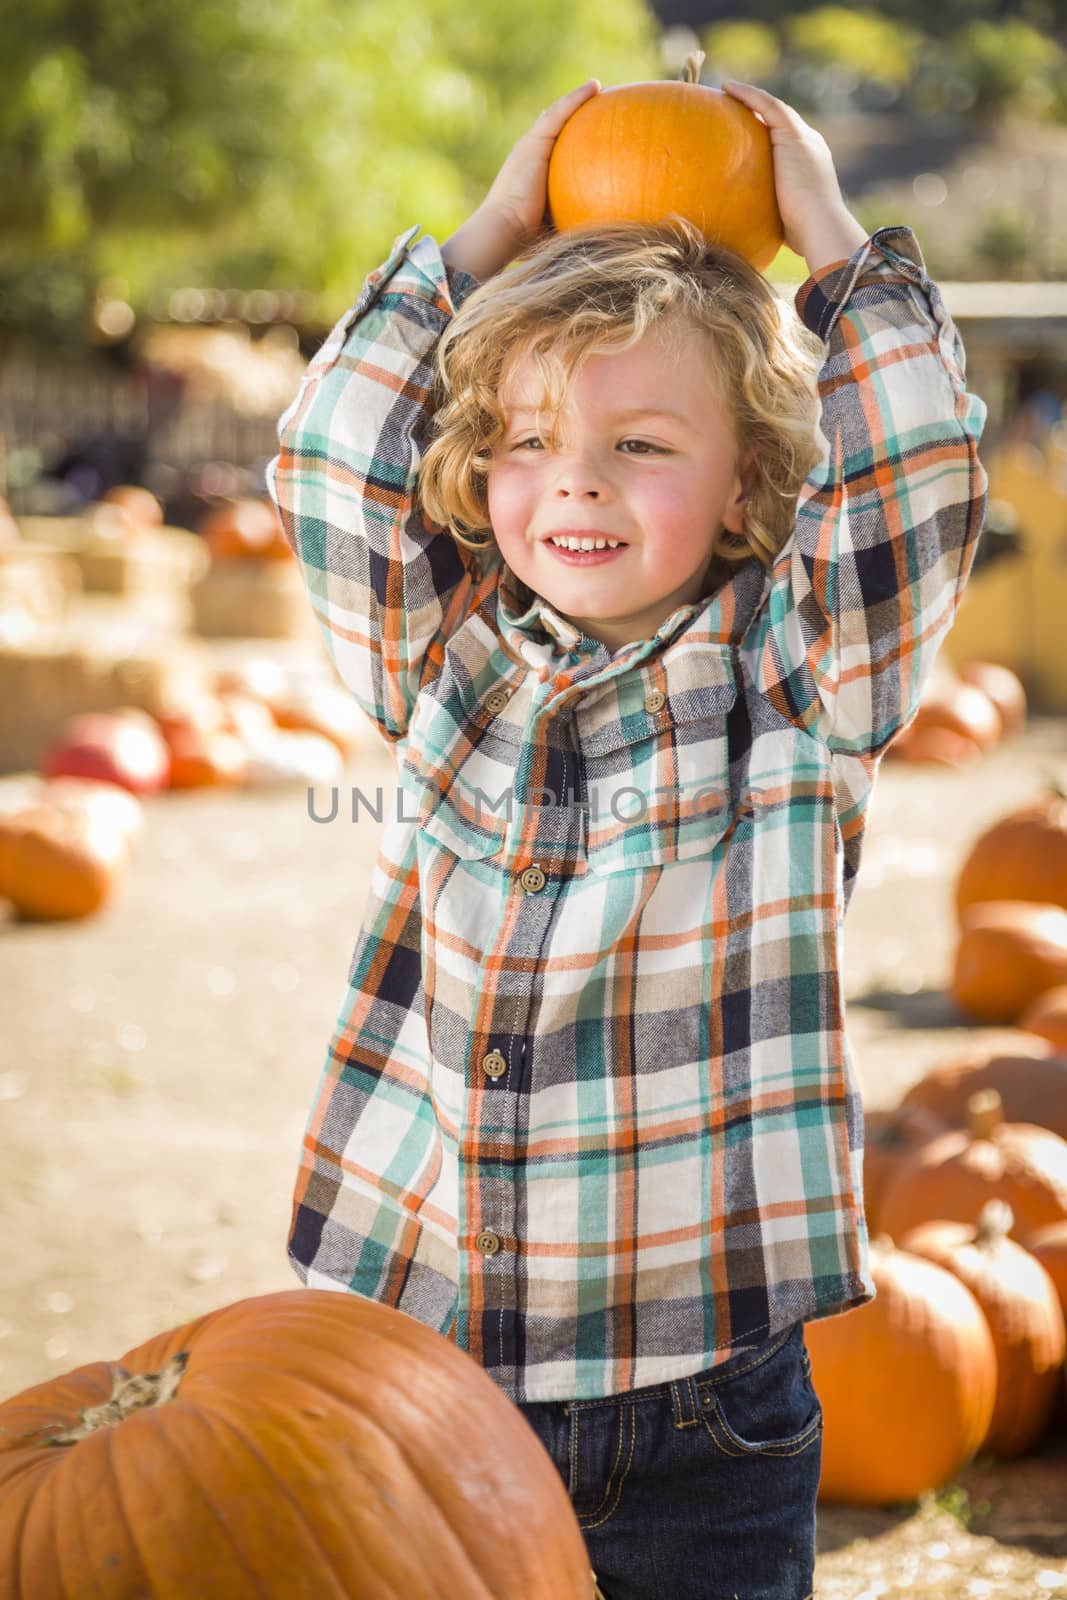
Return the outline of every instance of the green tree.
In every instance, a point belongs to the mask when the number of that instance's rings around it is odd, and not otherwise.
[[[1041,117],[1055,105],[1057,75],[1062,73],[1067,55],[1057,42],[1024,21],[1010,20],[1002,23],[978,21],[965,28],[953,46],[952,58],[973,87],[976,97],[973,109],[976,115],[999,112],[1016,103]]]
[[[720,77],[736,77],[743,81],[760,82],[771,74],[779,64],[780,50],[778,36],[773,28],[764,23],[738,20],[720,22],[707,27],[701,35],[701,44],[707,55],[707,74],[718,73]]]
[[[319,0],[36,0],[31,8],[0,0],[0,188],[6,221],[0,241],[0,321],[77,326],[97,280],[114,280],[138,308],[157,290],[186,283],[311,289],[321,295],[324,315],[343,308],[368,266],[383,256],[397,232],[414,221],[441,239],[480,199],[510,145],[550,99],[594,74],[605,84],[660,76],[657,26],[642,0],[544,0],[517,7],[501,0]]]
[[[821,65],[836,65],[849,68],[861,78],[873,78],[899,87],[907,83],[923,45],[923,34],[916,29],[893,21],[873,10],[856,10],[830,5],[787,19],[784,25],[785,34],[791,53]]]

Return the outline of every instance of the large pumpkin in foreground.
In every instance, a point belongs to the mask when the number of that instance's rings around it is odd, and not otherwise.
[[[825,1420],[819,1499],[874,1506],[909,1500],[949,1480],[974,1455],[987,1433],[994,1406],[997,1375],[995,1351],[988,1324],[973,1294],[945,1269],[893,1247],[891,1241],[878,1237],[871,1241],[870,1262],[877,1296],[860,1308],[805,1324],[805,1339]]]
[[[564,125],[554,143],[547,180],[549,214],[558,232],[585,225],[630,221],[657,223],[676,212],[689,219],[710,240],[734,249],[759,270],[769,266],[783,244],[783,228],[776,197],[772,145],[768,128],[751,110],[721,90],[698,83],[703,51],[689,56],[684,80],[640,82],[603,90],[581,104]]]
[[[304,1288],[243,1300],[152,1339],[121,1358],[125,1373],[102,1361],[47,1381],[0,1405],[0,1594],[25,1600],[280,1600],[438,1600],[491,1595],[501,1600],[591,1600],[594,1590],[588,1555],[561,1476],[520,1412],[468,1356],[414,1318],[361,1297]]]

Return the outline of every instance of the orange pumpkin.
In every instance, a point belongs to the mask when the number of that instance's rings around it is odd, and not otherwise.
[[[1027,712],[1027,698],[1025,689],[1020,679],[1010,668],[998,663],[977,660],[958,669],[961,680],[982,690],[994,704],[1001,718],[1001,737],[1009,737],[1020,731],[1025,723]]]
[[[118,506],[127,511],[134,522],[142,526],[160,526],[163,521],[163,509],[157,498],[145,488],[131,485],[121,485],[108,490],[101,498],[101,503]]]
[[[285,694],[268,702],[276,725],[282,729],[318,733],[330,740],[346,760],[356,750],[363,725],[362,714],[355,700],[348,691],[332,684],[319,684]]]
[[[1067,1056],[1067,983],[1044,991],[1023,1011],[1018,1020],[1018,1028],[1047,1040],[1058,1050]],[[1067,1104],[1064,1108],[1064,1120],[1067,1124]],[[1067,1082],[1063,1090],[1067,1094]]]
[[[772,263],[785,239],[775,191],[772,145],[768,128],[751,110],[723,91],[698,83],[704,52],[690,54],[682,81],[646,81],[605,89],[584,102],[565,123],[553,146],[548,173],[548,208],[556,231],[627,220],[656,224],[676,212],[690,221],[709,239],[735,251],[760,270]]]
[[[1044,1430],[1057,1397],[1067,1341],[1064,1319],[1053,1281],[1043,1265],[1020,1244],[1007,1237],[1014,1223],[1010,1206],[993,1199],[984,1206],[976,1225],[935,1220],[908,1231],[900,1241],[901,1249],[931,1261],[951,1272],[973,1292],[990,1326],[997,1358],[997,1385],[994,1411],[983,1447],[1001,1456],[1018,1456],[1031,1447]]]
[[[989,1090],[972,1095],[969,1104],[970,1128],[952,1130],[925,1144],[887,1187],[880,1211],[880,1226],[899,1243],[910,1229],[932,1218],[973,1223],[988,1199],[1002,1199],[1013,1209],[1017,1238],[1039,1227],[1067,1217],[1067,1142],[1045,1129],[1026,1124],[1005,1124],[997,1091]]]
[[[11,901],[19,915],[28,920],[70,920],[93,914],[112,898],[125,873],[130,854],[129,837],[116,819],[78,803],[52,800],[0,815],[0,897]]]
[[[208,512],[199,522],[198,529],[215,561],[255,560],[291,560],[293,553],[286,539],[278,512],[270,501],[256,498],[240,498],[220,503]]]
[[[902,1105],[896,1108],[866,1111],[864,1117],[864,1204],[868,1229],[871,1234],[880,1231],[879,1212],[882,1198],[889,1183],[922,1145],[945,1131],[948,1125],[941,1117],[921,1106]]]
[[[901,1101],[901,1107],[927,1108],[953,1127],[968,1126],[968,1104],[972,1095],[981,1090],[996,1090],[1001,1097],[1003,1118],[1010,1123],[1027,1123],[1043,1127],[1067,1140],[1067,1055],[1058,1054],[1045,1040],[1022,1034],[1006,1053],[981,1051],[965,1054],[935,1066],[907,1090]]]
[[[501,1600],[526,1600],[536,1594],[591,1600],[593,1581],[584,1541],[559,1472],[522,1415],[471,1357],[412,1317],[360,1296],[300,1288],[239,1301],[151,1339],[112,1364],[100,1361],[48,1380],[0,1405],[0,1593],[51,1596],[106,1594],[109,1600],[182,1600],[209,1594],[236,1600],[295,1600],[302,1596],[497,1596]]]
[[[993,901],[1035,901],[1067,907],[1067,800],[1054,788],[1048,795],[1007,814],[976,838],[958,873],[955,894],[957,918],[975,903]]]
[[[995,1402],[996,1358],[987,1321],[971,1292],[945,1269],[893,1248],[891,1241],[876,1237],[870,1247],[871,1271],[877,1293],[873,1301],[846,1313],[807,1322],[804,1329],[815,1384],[825,1420],[819,1499],[875,1506],[911,1499],[948,1481],[975,1453],[987,1433]]]
[[[243,782],[248,762],[248,747],[237,734],[225,730],[205,731],[191,724],[184,727],[173,727],[167,738],[171,754],[170,787],[177,790],[219,785],[236,785]]]
[[[935,725],[915,725],[914,721],[897,735],[887,747],[886,755],[916,763],[926,763],[961,769],[971,766],[982,758],[983,748],[971,737],[951,728]]]
[[[969,906],[963,913],[950,986],[952,997],[961,1010],[975,1020],[988,1023],[1013,1023],[1046,989],[1067,982],[1067,909],[1034,901],[987,901]]]
[[[1002,725],[1001,716],[987,694],[975,685],[955,679],[947,682],[937,693],[920,706],[912,725],[916,731],[928,727],[941,728],[971,739],[983,750],[992,747],[999,739]]]
[[[1024,1243],[1026,1248],[1041,1264],[1052,1279],[1063,1314],[1067,1319],[1067,1220],[1047,1225],[1026,1236]]]

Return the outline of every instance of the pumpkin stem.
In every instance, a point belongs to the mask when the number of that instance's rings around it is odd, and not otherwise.
[[[978,1218],[975,1233],[975,1243],[983,1246],[996,1244],[1008,1237],[1014,1224],[1014,1214],[1010,1205],[1002,1199],[992,1198],[984,1204]]]
[[[967,1104],[968,1123],[972,1139],[990,1139],[1003,1122],[1003,1106],[1000,1094],[994,1089],[984,1089],[976,1092],[968,1097]]]
[[[690,52],[687,56],[681,81],[690,84],[698,84],[700,80],[700,72],[705,58],[705,52],[701,50]]]
[[[78,1442],[101,1428],[115,1426],[136,1410],[164,1404],[174,1397],[189,1358],[188,1351],[176,1354],[159,1372],[147,1374],[131,1374],[119,1365],[112,1370],[113,1390],[108,1401],[99,1406],[82,1408],[79,1413],[80,1422],[65,1432],[56,1435],[47,1442],[51,1445],[64,1445]]]

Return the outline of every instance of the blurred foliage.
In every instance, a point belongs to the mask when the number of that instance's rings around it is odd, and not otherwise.
[[[0,191],[5,195],[5,227],[0,238],[0,323],[70,333],[84,330],[96,283],[142,312],[160,295],[186,285],[311,290],[324,322],[343,311],[368,267],[384,257],[397,233],[414,222],[441,241],[478,205],[508,149],[549,101],[595,73],[605,85],[665,76],[659,22],[643,0],[442,0],[130,0],[0,0]],[[1067,0],[944,0],[936,9],[919,0],[891,0],[859,10],[794,0],[756,0],[738,17],[704,1],[705,82],[731,75],[761,83],[808,115],[846,109],[895,109],[921,118],[942,112],[970,114],[983,129],[1006,110],[1067,123],[1067,54],[1049,30],[1067,31]],[[987,218],[993,256],[1012,252]]]
[[[784,32],[791,53],[799,59],[844,65],[859,75],[898,85],[906,84],[925,45],[925,36],[920,30],[889,19],[873,10],[852,10],[831,4],[809,13],[785,19]]]
[[[1067,29],[1067,0],[942,0],[934,7],[927,0],[882,0],[875,9],[890,22],[913,24],[934,38],[949,39],[975,20],[1001,21],[1005,19],[1023,20],[1041,31],[1064,33]],[[684,24],[696,29],[734,19],[742,10],[747,21],[778,26],[787,19],[801,16],[822,8],[823,0],[745,0],[743,9],[738,0],[657,0],[671,24]]]
[[[659,76],[658,25],[641,0],[538,0],[537,6],[487,0],[313,0],[36,0],[33,7],[0,0],[0,191],[5,195],[5,226],[0,243],[0,322],[73,330],[82,325],[95,282],[106,277],[139,310],[155,292],[189,283],[313,289],[326,316],[342,311],[369,265],[385,256],[397,232],[414,222],[443,240],[481,199],[508,149],[548,102],[595,73],[605,83]]]
[[[1001,23],[978,21],[965,28],[953,46],[954,61],[975,90],[975,111],[980,114],[1000,110],[1013,103],[1025,104],[1036,115],[1044,114],[1055,102],[1057,77],[1061,93],[1066,77],[1067,53],[1057,42],[1025,22],[1011,20]]]
[[[1001,210],[990,217],[976,236],[973,246],[975,255],[987,268],[992,276],[999,278],[1012,278],[1020,275],[1028,265],[1033,255],[1035,244],[1032,226],[1027,219],[1013,212]]]
[[[734,76],[741,81],[756,82],[768,76],[777,68],[781,54],[780,43],[775,29],[763,23],[737,20],[718,23],[705,28],[701,34],[701,45],[708,57],[704,71],[706,75],[718,72],[720,77]]]

